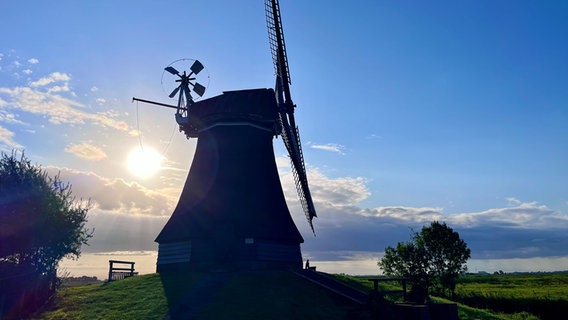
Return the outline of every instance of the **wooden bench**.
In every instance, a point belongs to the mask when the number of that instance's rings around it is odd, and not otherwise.
[[[126,261],[110,260],[109,261],[109,274],[108,281],[122,280],[122,279],[133,276],[138,275],[138,272],[135,272],[134,266],[135,262]],[[127,264],[131,266],[129,268],[121,267],[114,267],[114,264],[118,264],[123,265]]]
[[[374,286],[374,292],[375,292],[379,293],[378,286],[378,282],[382,282],[397,281],[401,282],[402,288],[402,290],[381,291],[380,294],[385,295],[385,294],[398,293],[402,293],[404,301],[406,301],[407,297],[407,279],[405,278],[369,278],[368,281],[372,281]]]

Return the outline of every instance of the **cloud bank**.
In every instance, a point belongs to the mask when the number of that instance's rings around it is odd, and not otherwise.
[[[314,221],[316,237],[311,236],[295,193],[295,187],[290,173],[282,172],[281,177],[286,196],[295,220],[305,238],[303,250],[314,259],[325,260],[351,260],[354,253],[379,256],[387,246],[395,246],[397,242],[409,241],[412,230],[419,231],[421,227],[427,225],[433,221],[443,221],[458,232],[472,250],[472,259],[499,259],[568,256],[568,236],[564,230],[568,230],[568,215],[551,209],[544,204],[533,202],[526,202],[513,198],[507,198],[502,208],[492,208],[478,212],[446,213],[442,207],[424,207],[390,206],[365,208],[358,205],[372,194],[366,186],[367,180],[361,177],[329,178],[314,168],[309,173],[309,180],[315,203],[318,216]]]
[[[472,259],[503,259],[568,256],[568,236],[564,233],[568,226],[568,216],[536,202],[525,202],[510,197],[501,208],[491,208],[483,211],[449,214],[439,207],[388,206],[367,208],[358,205],[371,195],[363,177],[349,177],[331,178],[316,169],[310,169],[309,176],[318,216],[315,220],[316,237],[312,236],[297,198],[294,182],[289,171],[281,171],[281,181],[294,219],[305,239],[302,249],[305,255],[314,261],[348,261],[380,256],[386,246],[394,246],[398,242],[409,240],[412,230],[417,230],[435,220],[444,221],[458,232],[472,250]],[[92,200],[94,206],[89,215],[89,225],[96,229],[95,235],[86,251],[156,250],[154,239],[170,216],[179,197],[181,186],[168,189],[149,189],[135,182],[130,182],[123,179],[109,179],[91,173],[63,168],[48,168],[53,173],[60,172],[61,179],[71,183],[75,195]],[[287,166],[286,158],[277,160],[283,168]]]
[[[525,202],[512,198],[508,199],[503,207],[476,212],[449,214],[439,207],[424,207],[390,206],[367,208],[360,207],[360,203],[371,195],[364,178],[358,177],[331,178],[316,169],[311,169],[309,175],[318,216],[314,221],[316,236],[312,236],[297,197],[293,179],[288,171],[281,172],[281,179],[290,210],[297,225],[304,236],[305,242],[302,247],[304,254],[314,261],[343,261],[380,256],[386,246],[394,246],[398,242],[409,240],[412,230],[417,230],[433,221],[444,221],[461,235],[471,249],[473,259],[502,259],[568,256],[568,216],[536,202]],[[178,199],[181,187],[166,189],[149,189],[135,182],[130,182],[123,179],[109,179],[91,173],[68,169],[49,167],[51,173],[60,172],[61,180],[71,182],[75,195],[92,200],[94,206],[89,215],[89,225],[96,229],[95,235],[86,251],[156,250],[154,239],[171,214]]]

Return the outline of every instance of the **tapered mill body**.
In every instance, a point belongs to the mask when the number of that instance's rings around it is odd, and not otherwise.
[[[303,239],[292,219],[286,203],[277,169],[273,147],[273,139],[280,131],[277,105],[273,89],[255,89],[225,92],[219,96],[193,103],[188,111],[187,117],[178,122],[187,136],[197,138],[197,147],[185,185],[173,214],[156,239],[159,245],[157,272],[227,268],[263,269],[268,268],[302,268],[300,245]]]

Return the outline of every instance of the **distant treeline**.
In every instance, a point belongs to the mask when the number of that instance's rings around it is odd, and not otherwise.
[[[500,270],[492,273],[492,274],[488,272],[484,271],[479,271],[476,273],[466,273],[466,275],[471,276],[477,276],[498,275],[511,274],[514,275],[528,275],[555,274],[563,274],[568,273],[568,270],[564,271],[543,271],[521,272],[504,272]]]
[[[62,277],[61,279],[63,287],[64,286],[71,287],[89,284],[102,282],[104,281],[100,280],[95,276],[89,277],[90,276],[70,277],[66,276],[68,277]]]
[[[81,276],[79,277],[66,277],[62,279],[64,283],[69,281],[70,282],[96,282],[100,280],[95,276],[90,277],[88,276]]]

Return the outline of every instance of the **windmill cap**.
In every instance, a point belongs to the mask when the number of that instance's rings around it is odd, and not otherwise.
[[[197,102],[191,105],[188,115],[189,122],[185,131],[190,133],[190,136],[195,137],[199,131],[216,123],[221,122],[247,122],[264,126],[268,128],[273,128],[276,121],[278,121],[278,110],[274,90],[269,88],[263,88],[261,89],[254,89],[230,91],[224,91],[223,94]]]

